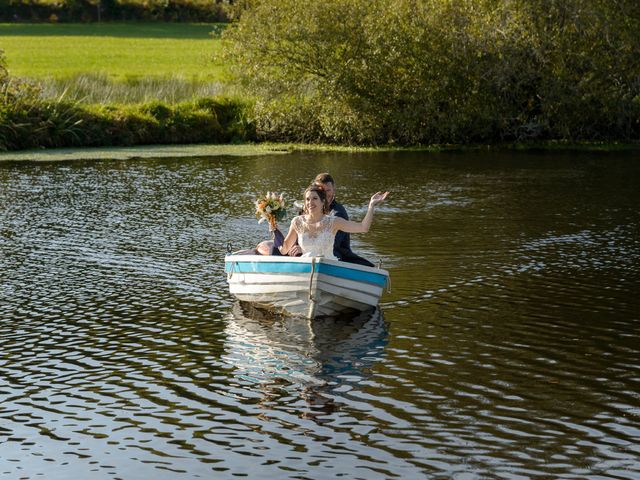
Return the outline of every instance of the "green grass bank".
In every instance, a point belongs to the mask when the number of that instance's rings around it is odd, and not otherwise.
[[[224,81],[224,65],[215,59],[221,46],[218,38],[223,24],[163,23],[132,22],[128,23],[55,24],[0,24],[0,49],[4,50],[8,69],[11,76],[40,80],[65,79],[84,74],[102,74],[115,81],[123,81],[141,79],[146,77],[163,78],[180,77],[205,82]]]

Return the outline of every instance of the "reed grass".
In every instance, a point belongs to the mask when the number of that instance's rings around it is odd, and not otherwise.
[[[40,97],[44,99],[54,99],[63,98],[67,100],[85,104],[142,103],[158,100],[166,103],[173,104],[198,98],[217,96],[222,94],[225,89],[221,82],[209,81],[197,78],[187,78],[178,75],[135,77],[128,78],[121,80],[115,80],[103,73],[90,73],[62,78],[52,78],[40,79],[36,81],[41,87]]]

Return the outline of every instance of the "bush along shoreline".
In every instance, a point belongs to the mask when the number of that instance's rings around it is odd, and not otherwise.
[[[500,3],[493,0],[426,1],[343,0],[259,0],[222,33],[223,52],[235,78],[256,101],[255,116],[260,138],[275,141],[368,145],[496,144],[557,141],[580,142],[638,142],[640,135],[640,5],[637,0],[562,0],[515,0]]]
[[[4,105],[0,110],[0,151],[40,148],[119,146],[147,145],[152,144],[236,143],[254,140],[255,134],[252,124],[245,120],[243,104],[226,99],[212,99],[205,98],[173,105],[158,102],[130,105],[95,105],[87,106],[71,103],[48,101],[33,103],[15,103],[11,106]]]
[[[37,90],[29,84],[9,81],[2,83],[0,78],[0,151],[46,148],[113,146],[125,146],[155,144],[236,143],[256,140],[255,127],[246,117],[247,106],[243,101],[227,98],[202,98],[173,105],[158,101],[136,104],[87,105],[71,102],[37,99]]]

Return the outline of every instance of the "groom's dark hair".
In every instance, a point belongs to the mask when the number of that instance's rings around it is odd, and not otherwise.
[[[333,178],[330,174],[325,172],[326,173],[321,173],[316,176],[313,183],[319,183],[323,184],[330,183],[334,185],[335,187],[335,182]]]

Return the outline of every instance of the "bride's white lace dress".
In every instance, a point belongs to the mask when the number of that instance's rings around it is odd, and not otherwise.
[[[298,236],[298,242],[303,252],[303,256],[322,256],[328,259],[337,260],[333,253],[335,234],[333,231],[333,223],[336,217],[332,215],[325,215],[321,221],[316,223],[308,223],[303,215],[295,217],[292,221],[292,225]]]

